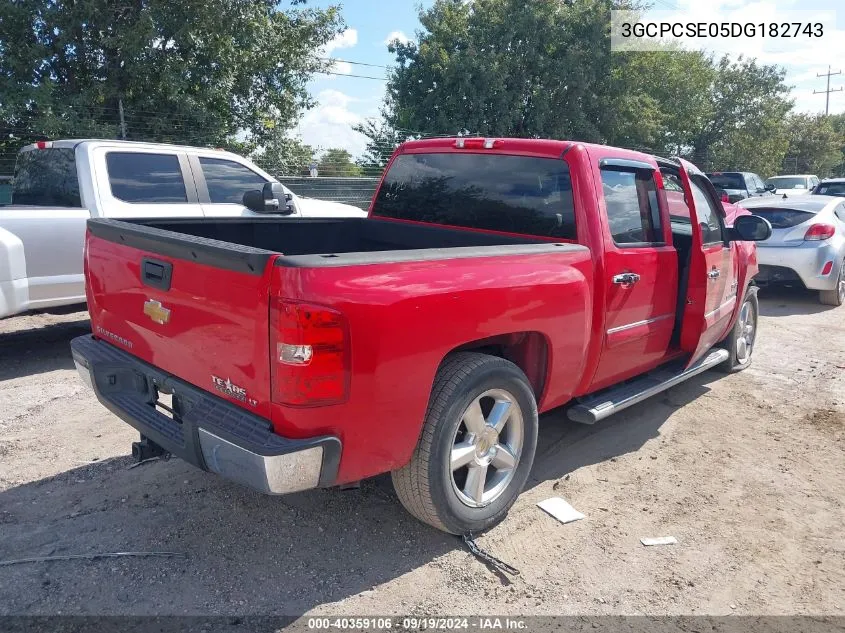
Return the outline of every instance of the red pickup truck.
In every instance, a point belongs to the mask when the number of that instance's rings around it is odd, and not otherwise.
[[[93,334],[72,341],[73,357],[80,373],[106,407],[142,433],[132,452],[139,458],[165,451],[238,483],[272,494],[348,483],[390,471],[400,500],[418,519],[451,533],[485,530],[503,519],[527,480],[535,454],[539,412],[566,405],[571,420],[590,424],[711,367],[740,370],[751,362],[757,319],[755,240],[765,239],[772,229],[764,219],[747,214],[726,227],[723,207],[712,184],[692,164],[609,147],[550,140],[452,138],[409,142],[396,149],[366,218],[278,220],[274,218],[89,220],[84,260]],[[275,209],[279,193],[271,185],[244,195],[246,206]]]

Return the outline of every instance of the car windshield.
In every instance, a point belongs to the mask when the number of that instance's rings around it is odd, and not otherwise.
[[[829,183],[822,183],[818,185],[814,191],[814,194],[834,196],[845,196],[845,182],[833,182]]]
[[[715,187],[723,189],[745,189],[744,179],[740,173],[715,173],[708,176]]]
[[[771,177],[766,182],[767,185],[772,185],[777,189],[804,189],[808,188],[808,183],[806,178],[802,177]]]

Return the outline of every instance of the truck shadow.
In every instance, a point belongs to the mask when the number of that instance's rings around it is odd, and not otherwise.
[[[71,339],[90,332],[90,322],[87,315],[81,316],[75,320],[67,320],[29,329],[20,329],[12,331],[0,332],[0,381],[47,372],[59,369],[70,369],[74,368],[69,345]]]
[[[277,498],[262,496],[195,469],[177,459],[151,462],[130,470],[131,458],[120,456],[61,473],[56,476],[12,488],[0,493],[0,523],[5,537],[0,540],[0,561],[35,556],[132,551],[171,551],[185,554],[185,558],[126,558],[92,561],[69,561],[15,565],[1,568],[0,601],[6,614],[62,613],[273,615],[296,614],[372,590],[462,547],[458,539],[418,523],[400,507],[386,476],[365,481],[358,490],[316,490]],[[543,416],[538,453],[529,488],[582,467],[638,450],[647,441],[659,435],[661,426],[675,410],[709,390],[705,384],[720,377],[709,372],[590,428],[569,422],[559,410]],[[463,567],[482,564],[467,554]],[[440,565],[424,573],[440,574]],[[507,531],[507,521],[498,529]]]
[[[545,481],[557,479],[580,468],[604,462],[613,458],[636,452],[649,440],[659,437],[661,427],[673,413],[688,403],[706,394],[709,390],[707,383],[723,378],[722,374],[710,371],[693,377],[677,386],[591,426],[570,422],[561,408],[542,415],[535,461],[527,487],[533,487]]]
[[[797,315],[810,315],[837,309],[835,306],[824,305],[819,302],[819,292],[802,289],[779,286],[761,288],[758,294],[760,315],[768,317],[777,317]]]

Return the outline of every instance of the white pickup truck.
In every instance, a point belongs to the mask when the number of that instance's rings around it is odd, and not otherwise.
[[[13,182],[11,206],[0,206],[0,318],[27,311],[81,303],[85,301],[83,266],[83,250],[86,221],[90,218],[195,217],[241,216],[274,213],[294,218],[345,217],[366,217],[367,212],[350,205],[299,197],[277,183],[272,189],[286,193],[280,204],[244,206],[244,193],[266,190],[265,185],[276,180],[243,157],[225,151],[172,145],[102,140],[47,140],[24,147],[18,155]]]

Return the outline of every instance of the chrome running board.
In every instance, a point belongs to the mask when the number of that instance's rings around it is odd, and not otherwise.
[[[567,409],[568,419],[585,424],[592,424],[674,386],[729,359],[729,351],[722,349],[712,349],[707,355],[688,369],[677,371],[668,368],[656,370],[627,382],[579,399]]]

